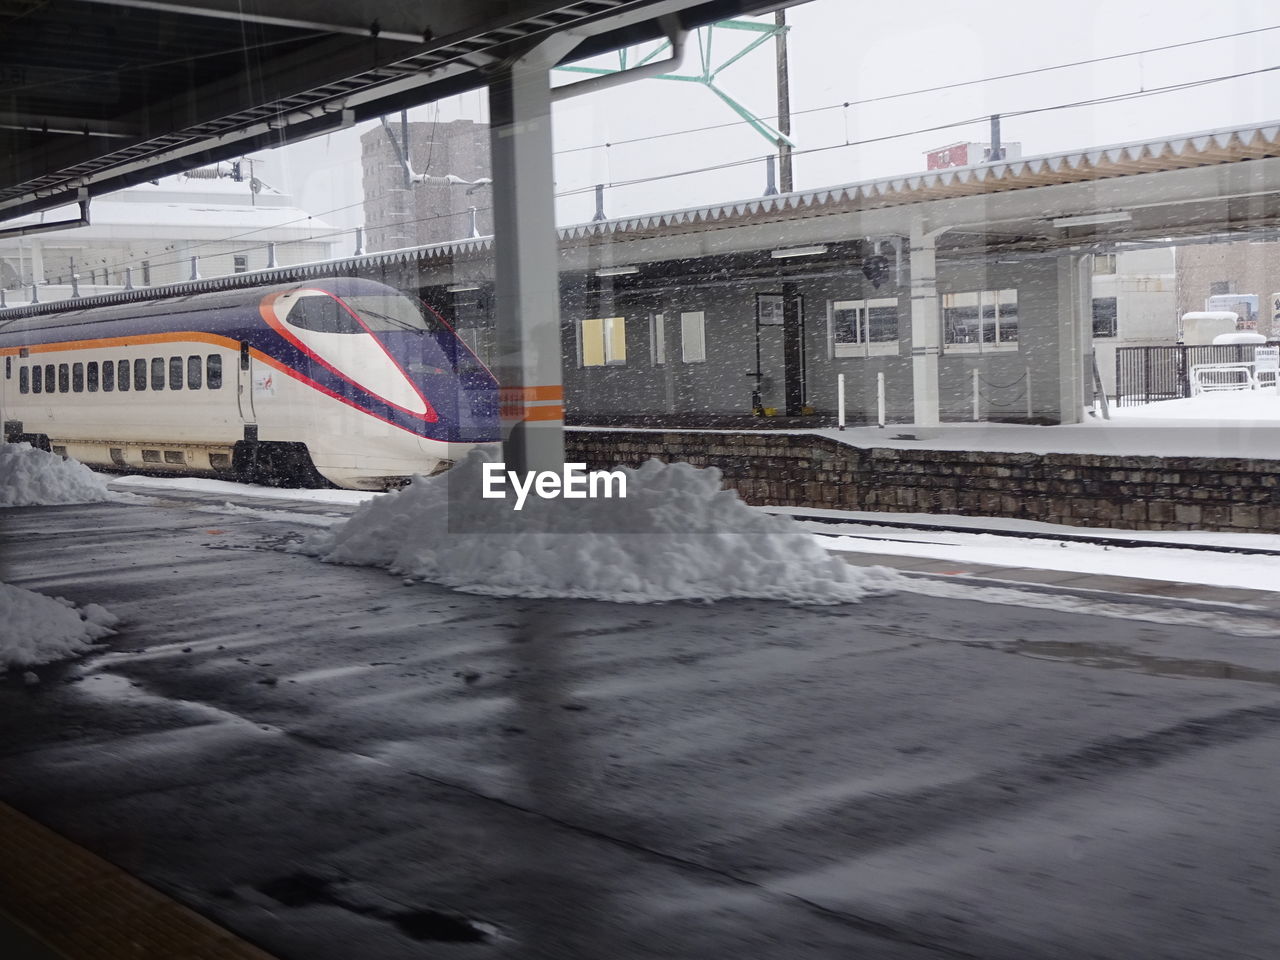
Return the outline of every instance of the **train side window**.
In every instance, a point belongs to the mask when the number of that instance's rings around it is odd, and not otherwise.
[[[70,391],[70,365],[66,363],[58,364],[58,392],[65,393]]]
[[[116,366],[114,361],[103,361],[101,371],[101,387],[104,392],[110,392],[114,391]]]
[[[169,367],[168,385],[170,390],[178,390],[183,389],[184,381],[183,367],[184,368],[183,358],[179,356],[169,358]]]
[[[46,393],[53,393],[57,391],[55,365],[47,363],[44,367],[44,384]]]
[[[12,378],[12,356],[6,356],[5,361],[5,376],[7,380]]]
[[[187,359],[187,385],[188,389],[200,389],[202,385],[202,377],[203,369],[201,357],[197,355],[190,355]]]
[[[24,365],[19,369],[19,392],[23,394],[29,393],[30,387],[30,374],[29,367]]]
[[[37,365],[32,368],[32,392],[38,394],[43,392],[43,381],[41,366]]]
[[[123,392],[129,391],[130,387],[130,360],[121,360],[117,362],[117,378],[119,389]]]
[[[206,380],[208,389],[220,389],[222,386],[222,357],[217,354],[211,354],[206,357]]]
[[[86,387],[89,392],[97,392],[99,388],[99,364],[96,362],[90,362],[86,364]]]
[[[72,391],[79,393],[84,392],[85,386],[85,372],[83,363],[74,363],[72,366]]]
[[[151,358],[151,368],[150,385],[152,390],[163,390],[165,387],[166,375],[166,366],[164,358]]]
[[[138,358],[134,361],[133,370],[133,375],[134,389],[140,391],[146,390],[147,386],[147,363],[145,359]]]

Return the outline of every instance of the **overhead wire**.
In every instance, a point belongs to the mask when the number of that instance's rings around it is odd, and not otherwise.
[[[1279,25],[1100,57],[907,91],[796,112],[801,114],[910,96],[1102,62],[1277,30]],[[1047,106],[1004,112],[1001,117],[1019,117],[1060,110],[1124,102],[1277,71],[1280,65],[1229,74]],[[792,151],[794,157],[883,142],[951,129],[987,121],[989,114],[890,134]],[[759,155],[699,167],[605,183],[608,188],[617,189],[681,177],[729,169],[760,162]],[[257,228],[214,240],[188,245],[188,250],[229,242],[362,206],[367,202],[363,199],[316,214]],[[592,146],[604,147],[739,125],[744,120]],[[461,211],[388,223],[384,226],[403,226],[465,214]],[[561,199],[594,192],[595,184],[556,192],[553,197]],[[316,237],[284,242],[306,242],[350,233],[353,228],[344,228]],[[104,265],[109,270],[131,265],[141,259],[135,258]],[[152,263],[152,267],[181,264],[186,256],[181,259]],[[569,148],[556,154],[572,153],[588,148]],[[476,212],[489,211],[493,207],[483,207]],[[264,244],[247,249],[263,249]]]
[[[789,112],[792,117],[833,110],[879,103],[919,95],[942,92],[960,88],[1123,59],[1159,52],[1279,30],[1280,25],[1259,28],[1121,53],[1028,69],[1009,73],[954,82],[836,103]],[[560,155],[643,142],[670,137],[718,130],[741,126],[748,121],[741,119],[627,139],[563,149],[555,152]],[[778,114],[770,114],[758,118],[762,120],[777,120]]]

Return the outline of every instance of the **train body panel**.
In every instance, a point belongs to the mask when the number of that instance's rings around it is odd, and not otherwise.
[[[478,445],[498,440],[497,385],[493,378],[446,324],[416,301],[374,281],[341,278],[304,284],[199,295],[60,313],[0,325],[0,353],[6,366],[0,384],[0,406],[9,438],[38,438],[89,464],[108,468],[247,476],[269,463],[276,474],[303,460],[329,482],[348,487],[376,489],[413,474],[434,472]],[[284,466],[270,459],[286,453]]]

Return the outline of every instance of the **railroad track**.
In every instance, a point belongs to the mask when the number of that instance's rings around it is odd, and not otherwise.
[[[1243,555],[1280,557],[1280,549],[1133,538],[1129,537],[996,529],[944,524],[920,523],[906,521],[818,516],[794,513],[780,509],[768,509],[770,513],[789,516],[796,520],[848,528],[864,527],[897,530],[976,535],[983,534],[1014,539],[1041,540],[1098,545],[1120,548],[1160,548]],[[939,542],[871,535],[848,530],[815,533],[827,536],[855,536],[865,539],[876,539],[920,543]]]

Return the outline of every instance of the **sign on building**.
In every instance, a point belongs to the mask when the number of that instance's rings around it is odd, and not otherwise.
[[[1236,313],[1239,318],[1236,330],[1249,331],[1256,330],[1258,325],[1259,311],[1259,299],[1257,295],[1251,294],[1221,294],[1208,297],[1205,302],[1205,311],[1228,311]]]

